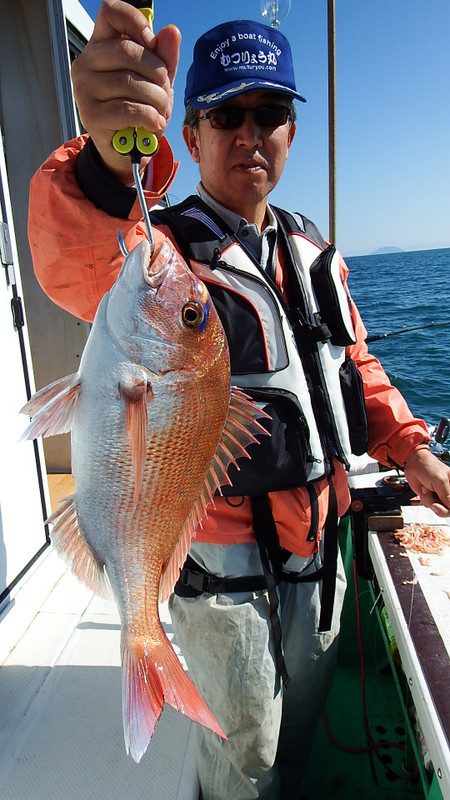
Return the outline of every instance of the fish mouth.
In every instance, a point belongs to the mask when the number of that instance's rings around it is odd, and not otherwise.
[[[164,281],[172,265],[174,257],[174,252],[172,247],[168,243],[164,242],[159,250],[149,262],[144,261],[143,266],[143,279],[151,288],[156,289],[160,288]]]

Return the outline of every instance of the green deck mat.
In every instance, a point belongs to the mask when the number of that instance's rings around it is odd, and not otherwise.
[[[418,773],[408,735],[404,712],[385,647],[374,605],[373,593],[368,582],[359,580],[359,587],[366,687],[365,692],[369,728],[375,742],[392,742],[406,745],[406,751],[396,747],[379,749],[376,753],[350,753],[338,748],[330,739],[322,719],[319,723],[315,733],[312,753],[307,774],[299,792],[315,800],[403,800],[410,800],[436,797],[423,783]],[[359,748],[367,746],[363,714],[362,696],[351,536],[349,524],[345,520],[341,526],[341,548],[347,573],[348,587],[342,616],[338,667],[326,707],[329,726],[334,737],[348,747]],[[405,768],[405,760],[410,773]]]

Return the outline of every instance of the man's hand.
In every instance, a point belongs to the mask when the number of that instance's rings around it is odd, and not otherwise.
[[[128,127],[142,127],[154,133],[159,137],[164,133],[171,115],[173,103],[173,85],[178,64],[181,35],[176,26],[168,25],[155,36],[142,12],[121,0],[103,0],[94,28],[93,35],[80,55],[73,63],[72,74],[75,96],[82,123],[94,142],[106,166],[121,180],[127,184],[132,178],[130,159],[116,153],[111,144],[111,139],[116,131]]]
[[[441,517],[450,516],[450,469],[426,448],[417,451],[408,458],[404,468],[405,476],[411,488],[418,496],[424,506],[428,507]]]

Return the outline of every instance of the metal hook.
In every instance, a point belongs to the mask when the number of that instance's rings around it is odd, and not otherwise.
[[[135,185],[148,234],[150,247],[150,257],[153,256],[155,245],[151,223],[148,210],[146,203],[141,181],[139,170],[139,163],[133,161],[132,165],[133,173],[135,181]]]
[[[127,248],[122,234],[119,228],[117,230],[117,235],[118,243],[120,250],[122,254],[125,258],[128,256],[129,252]]]

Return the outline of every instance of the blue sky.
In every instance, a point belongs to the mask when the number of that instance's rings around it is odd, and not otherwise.
[[[337,0],[337,243],[344,255],[365,254],[385,245],[417,250],[450,245],[450,0]],[[298,88],[309,102],[298,105],[299,117],[296,139],[282,179],[272,195],[273,202],[300,212],[313,219],[326,236],[328,232],[328,192],[326,0],[292,0],[291,9],[281,27],[292,46]],[[175,85],[175,111],[167,133],[177,157],[183,161],[172,189],[172,200],[182,199],[194,189],[198,179],[198,168],[191,162],[181,136],[184,83],[195,39],[208,28],[234,17],[261,20],[259,0],[233,0],[190,4],[183,0],[156,0],[155,30],[170,22],[177,24],[183,35],[180,66]],[[95,19],[100,0],[81,0],[88,13]]]

